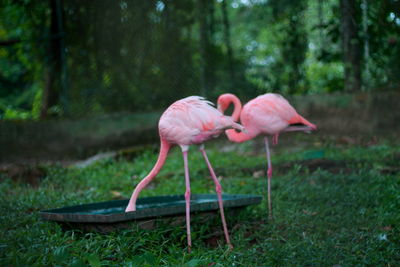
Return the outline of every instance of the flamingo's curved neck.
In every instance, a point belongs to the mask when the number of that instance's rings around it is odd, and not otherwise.
[[[234,110],[232,116],[231,114],[232,119],[236,122],[239,121],[240,116],[242,108],[242,105],[239,99],[239,98],[232,94],[226,94],[224,95],[225,99],[228,103],[226,106],[227,107],[232,103],[234,106]],[[224,111],[226,110],[222,110],[222,114]]]
[[[242,108],[242,105],[239,99],[235,96],[232,98],[231,99],[231,104],[232,102],[234,106],[234,110],[232,116],[231,116],[234,121],[239,121],[240,116]]]
[[[226,130],[225,132],[229,140],[233,142],[239,143],[244,142],[253,138],[258,135],[257,134],[257,133],[251,129],[246,128],[246,132],[242,131],[243,132],[238,132],[233,129]]]
[[[135,211],[136,209],[136,201],[140,192],[152,181],[159,172],[164,164],[171,146],[167,141],[161,138],[161,144],[158,159],[152,170],[150,172],[136,187],[131,197],[128,205],[126,209],[126,212],[131,211]]]

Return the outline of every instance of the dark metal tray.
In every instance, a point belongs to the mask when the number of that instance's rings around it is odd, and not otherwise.
[[[40,214],[43,219],[52,221],[70,223],[117,223],[138,220],[143,220],[157,217],[170,216],[177,216],[185,214],[185,200],[183,195],[172,195],[168,196],[163,196],[139,198],[137,201],[137,211],[125,213],[125,209],[129,200],[118,200],[79,205],[48,210],[41,211]],[[191,197],[191,213],[215,211],[219,209],[218,204],[217,195],[213,194],[193,194]],[[236,208],[261,203],[262,196],[252,195],[239,195],[223,194],[224,208]]]

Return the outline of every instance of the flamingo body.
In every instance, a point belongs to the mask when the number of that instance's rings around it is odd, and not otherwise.
[[[284,97],[278,94],[269,93],[267,94],[261,95],[251,100],[241,109],[241,106],[235,105],[235,110],[240,109],[240,121],[247,131],[239,133],[233,130],[227,130],[226,133],[230,141],[237,142],[243,142],[254,138],[259,135],[276,136],[282,132],[296,130],[301,131],[308,131],[315,130],[316,126],[300,116]],[[225,95],[221,95],[218,101],[220,106],[223,107],[227,107],[231,102],[235,103],[234,100],[241,102],[236,96],[229,94]],[[233,120],[237,121],[238,117],[231,116]],[[304,127],[292,126],[298,124],[304,125]],[[221,105],[221,101],[225,103]]]
[[[224,112],[231,103],[235,104],[232,119],[237,122],[240,116],[240,123],[245,127],[246,131],[239,133],[231,129],[225,131],[230,141],[240,143],[254,138],[259,135],[265,135],[264,141],[266,149],[268,165],[268,193],[269,215],[272,219],[272,211],[270,181],[272,174],[272,166],[270,158],[270,154],[268,140],[267,136],[273,136],[273,143],[277,145],[279,133],[289,131],[302,131],[307,132],[318,129],[317,127],[298,114],[285,98],[278,94],[269,93],[261,95],[250,101],[242,107],[239,99],[234,94],[224,94],[219,97],[218,102],[219,111]]]
[[[160,151],[158,159],[155,165],[148,175],[138,184],[133,192],[125,212],[136,211],[136,202],[139,194],[155,177],[158,173],[163,165],[167,157],[169,149],[174,145],[179,145],[183,153],[186,187],[185,197],[186,203],[186,220],[188,247],[190,252],[191,245],[190,222],[190,182],[187,156],[189,146],[195,144],[200,146],[200,150],[209,169],[212,178],[216,186],[222,222],[226,239],[229,246],[231,246],[223,210],[222,193],[222,188],[207,157],[203,144],[206,141],[217,136],[225,130],[231,128],[236,129],[240,131],[244,129],[241,125],[233,121],[231,117],[225,116],[219,111],[213,107],[211,102],[205,100],[204,98],[196,96],[191,96],[175,102],[163,113],[159,121]]]
[[[177,101],[170,106],[162,115],[159,122],[159,132],[161,139],[166,140],[169,144],[184,145],[200,144],[208,140],[221,134],[223,130],[234,127],[238,129],[242,129],[242,127],[236,123],[229,117],[224,115],[219,111],[213,107],[211,102],[207,101],[200,97],[196,96],[192,96]]]
[[[282,96],[275,94],[265,94],[258,97],[250,101],[244,106],[240,117],[242,122],[249,127],[248,131],[251,129],[253,133],[261,134],[274,135],[279,133],[286,128],[289,124],[289,120],[297,114],[293,107]]]

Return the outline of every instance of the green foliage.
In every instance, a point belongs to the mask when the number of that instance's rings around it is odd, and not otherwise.
[[[42,39],[46,32],[46,20],[47,2],[25,1],[20,2],[7,0],[0,3],[0,17],[2,17],[0,24],[0,41],[14,41],[13,45],[0,46],[0,103],[0,118],[7,119],[30,119],[38,117],[36,111],[32,112],[32,104],[35,100],[35,96],[40,91],[43,77],[43,43]]]
[[[294,152],[286,148],[285,152],[273,151],[274,176],[272,184],[275,218],[271,223],[267,221],[267,207],[265,199],[260,206],[253,206],[235,215],[227,210],[227,219],[234,248],[231,252],[227,249],[221,229],[219,215],[205,222],[194,216],[192,221],[193,249],[191,255],[186,252],[185,224],[171,226],[159,220],[156,230],[139,230],[134,224],[129,230],[117,230],[109,234],[103,234],[78,230],[63,230],[57,223],[42,221],[39,217],[38,210],[92,202],[110,200],[118,191],[125,197],[129,196],[135,184],[150,170],[156,160],[156,153],[148,151],[131,161],[123,159],[105,159],[81,170],[73,167],[65,168],[59,166],[47,167],[47,174],[38,187],[32,187],[22,182],[12,181],[2,173],[0,189],[6,201],[0,202],[0,265],[5,266],[209,266],[284,266],[385,265],[395,266],[399,260],[399,216],[400,200],[398,196],[400,185],[398,178],[398,144],[382,142],[373,146],[338,146],[334,143],[321,143],[305,138],[296,143],[306,142],[308,150]],[[221,143],[209,144],[208,155],[222,181],[223,192],[266,195],[266,179],[252,173],[266,170],[264,152],[254,153],[255,144],[249,143],[232,146],[233,152],[220,152]],[[140,196],[147,196],[169,194],[183,194],[185,186],[181,151],[174,148],[163,169],[157,177]],[[192,148],[189,159],[193,193],[214,193],[214,186],[199,152]],[[313,168],[312,162],[321,161],[320,168]]]
[[[331,92],[343,90],[344,73],[340,30],[341,20],[339,1],[330,0],[272,1],[205,1],[203,6],[198,0],[157,1],[65,1],[63,10],[65,34],[51,36],[51,1],[17,1],[5,0],[0,5],[0,41],[12,41],[0,47],[0,118],[5,119],[38,119],[44,104],[45,93],[51,74],[55,72],[50,63],[51,59],[58,55],[52,55],[51,41],[61,36],[65,46],[66,63],[65,82],[57,78],[49,90],[55,92],[57,100],[48,107],[50,116],[64,116],[64,106],[70,106],[70,116],[77,116],[125,111],[152,110],[164,108],[177,99],[188,95],[202,94],[214,101],[219,94],[229,91],[247,100],[263,93],[272,91],[287,94],[310,94]],[[389,0],[379,1],[368,1],[356,0],[357,12],[356,22],[359,26],[357,40],[363,48],[368,44],[370,53],[362,61],[364,87],[398,89],[400,81],[399,52],[400,20],[398,2]],[[224,22],[223,3],[225,3],[230,40],[226,36],[227,27]],[[202,38],[200,21],[203,16],[206,29]],[[368,8],[363,18],[364,2],[368,2]],[[362,30],[363,21],[367,26],[367,33]],[[58,88],[66,88],[66,92],[59,92]]]
[[[341,91],[343,87],[343,65],[339,63],[327,63],[323,64],[319,62],[308,63],[307,70],[307,77],[315,82],[309,84],[310,87],[308,89],[309,93],[329,93],[337,91]]]
[[[400,5],[395,1],[377,1],[370,5],[370,9],[368,13],[369,21],[369,34],[368,36],[370,44],[371,56],[369,62],[371,70],[371,81],[373,86],[380,87],[399,88],[400,67],[398,63],[400,60],[399,35],[400,37]]]

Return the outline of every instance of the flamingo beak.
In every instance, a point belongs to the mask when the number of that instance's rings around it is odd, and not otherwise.
[[[232,128],[237,130],[241,132],[243,132],[247,134],[248,132],[246,128],[240,124],[236,123],[235,123]]]
[[[317,130],[317,126],[311,123],[309,123],[311,124],[306,126],[310,129],[305,132],[310,133],[313,131],[316,131]]]
[[[247,129],[244,127],[242,125],[240,131],[246,134],[248,133]]]
[[[304,126],[304,132],[308,134],[309,134],[313,131],[317,130],[317,127],[313,124],[309,125]]]

